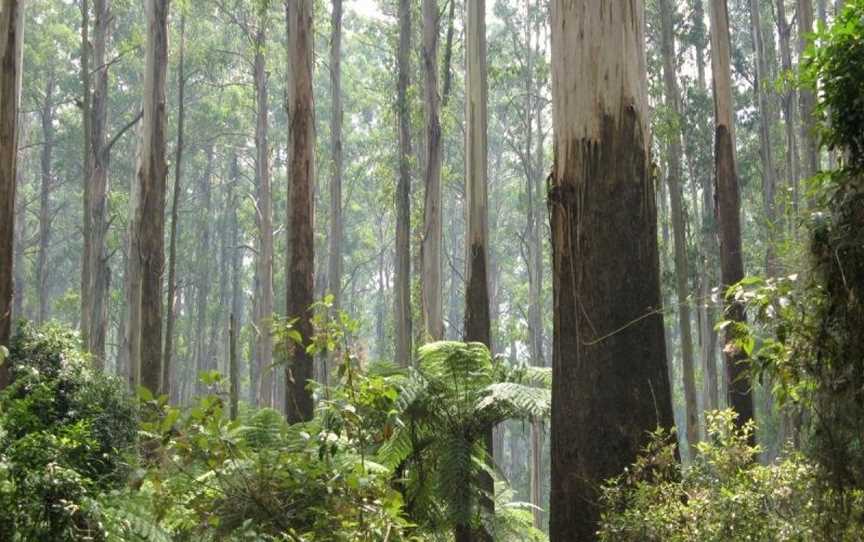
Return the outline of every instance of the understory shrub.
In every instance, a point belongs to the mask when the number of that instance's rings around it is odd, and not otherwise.
[[[118,381],[93,370],[88,359],[79,351],[77,336],[58,327],[50,326],[38,329],[24,324],[13,339],[4,363],[11,364],[13,383],[0,394],[0,541],[34,541],[101,540],[104,536],[98,497],[101,492],[122,484],[127,475],[129,453],[134,443],[137,429],[134,404]]]

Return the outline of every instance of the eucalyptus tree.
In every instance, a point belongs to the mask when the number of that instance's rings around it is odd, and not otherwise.
[[[802,176],[806,179],[813,177],[819,169],[819,150],[816,120],[814,116],[816,100],[815,91],[803,86],[799,91],[799,101],[801,120],[801,143],[802,165]],[[813,43],[812,33],[814,29],[814,13],[812,0],[797,0],[798,36],[798,44],[799,62],[802,62],[807,50]]]
[[[18,0],[4,0],[0,6],[0,56],[4,69],[0,82],[0,209],[3,213],[0,217],[0,347],[6,347],[9,342],[11,327],[11,315],[13,292],[13,250],[17,155],[18,117],[21,77],[21,60],[23,29],[23,3]],[[0,390],[9,384],[9,364],[0,364]]]
[[[411,292],[410,232],[411,202],[411,168],[410,164],[411,148],[410,114],[408,96],[410,72],[411,8],[410,0],[398,0],[398,18],[399,32],[397,54],[397,98],[396,105],[398,120],[398,179],[396,193],[397,218],[396,223],[396,259],[394,309],[395,327],[395,354],[397,362],[405,366],[409,366],[412,355],[411,343],[412,335]]]
[[[313,96],[313,4],[312,0],[297,0],[286,2],[286,20],[288,36],[288,72],[289,82],[288,101],[290,150],[289,155],[290,194],[288,230],[287,317],[295,320],[295,328],[305,342],[311,340],[313,332],[310,310],[313,300],[314,246],[313,224],[314,154],[315,142]],[[313,417],[313,400],[307,386],[313,371],[313,358],[302,344],[291,349],[292,355],[286,366],[286,386],[285,409],[289,422],[307,421]]]
[[[745,323],[746,317],[743,306],[739,301],[725,295],[726,288],[737,283],[744,278],[744,272],[741,233],[741,206],[736,161],[730,56],[729,19],[726,0],[711,0],[710,9],[712,54],[712,71],[714,83],[715,127],[715,158],[716,214],[719,222],[721,277],[724,295],[725,319],[732,324],[726,326],[724,353],[726,367],[729,405],[738,413],[737,423],[743,425],[753,418],[753,400],[749,375],[746,364],[746,356],[736,341],[739,334],[739,325]]]
[[[585,2],[555,1],[551,12],[554,163],[548,202],[551,212],[554,305],[552,415],[551,437],[552,459],[550,541],[594,540],[600,513],[597,503],[599,485],[632,462],[646,441],[648,430],[674,425],[667,370],[660,293],[656,206],[650,164],[643,2],[614,2],[599,11]]]

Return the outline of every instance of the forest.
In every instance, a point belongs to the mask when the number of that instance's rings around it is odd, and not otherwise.
[[[864,0],[0,0],[0,542],[507,542],[864,541]]]

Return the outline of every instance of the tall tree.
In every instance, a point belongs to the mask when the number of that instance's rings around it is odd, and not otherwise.
[[[621,472],[639,453],[651,429],[674,425],[667,371],[660,291],[655,192],[650,171],[646,62],[644,46],[644,4],[640,1],[606,3],[601,11],[591,2],[552,1],[552,92],[554,132],[554,164],[548,202],[551,212],[554,305],[551,446],[550,541],[594,540],[599,518],[598,489],[602,481]]]
[[[38,304],[37,321],[42,324],[49,318],[48,254],[50,246],[51,228],[54,217],[51,207],[51,201],[50,196],[53,189],[53,175],[52,170],[55,139],[55,106],[56,74],[55,68],[51,66],[44,89],[42,106],[39,112],[43,139],[40,156],[40,171],[41,177],[39,215],[39,238],[36,269],[36,277],[38,297]]]
[[[685,432],[689,453],[693,456],[699,437],[699,414],[697,406],[696,387],[694,373],[695,364],[694,360],[688,285],[689,269],[687,252],[686,227],[681,178],[681,123],[680,98],[676,70],[676,53],[674,27],[674,5],[668,0],[660,0],[662,39],[663,72],[666,104],[669,113],[673,119],[671,125],[674,127],[669,136],[668,147],[668,166],[667,179],[670,196],[674,246],[674,260],[678,309],[678,321],[681,337],[682,371],[686,418]]]
[[[442,340],[444,335],[442,284],[442,197],[441,172],[443,155],[441,143],[440,102],[438,86],[438,63],[439,13],[437,0],[423,0],[422,6],[423,18],[423,36],[424,104],[426,111],[426,150],[424,224],[422,240],[422,299],[423,317],[427,338],[431,340]]]
[[[811,89],[802,86],[799,92],[799,100],[801,119],[801,138],[803,166],[802,174],[805,179],[809,179],[816,174],[819,168],[819,153],[814,112],[816,101],[815,92]],[[805,51],[813,42],[812,34],[814,23],[814,17],[812,0],[797,0],[797,11],[799,28],[798,37],[798,43],[799,61],[804,58]]]
[[[286,4],[286,16],[288,35],[288,91],[290,157],[289,168],[290,179],[289,202],[288,249],[289,256],[287,298],[287,317],[296,320],[295,327],[305,341],[311,340],[313,331],[310,310],[313,301],[314,245],[313,215],[314,117],[312,79],[313,36],[313,0],[289,0]],[[310,420],[313,415],[313,402],[307,384],[313,373],[313,358],[302,345],[297,345],[286,368],[286,386],[285,407],[288,420],[293,423]]]
[[[162,359],[162,335],[164,242],[165,188],[167,172],[166,157],[166,109],[165,94],[167,59],[169,0],[147,0],[145,4],[148,28],[145,59],[143,124],[138,175],[139,202],[133,235],[137,237],[138,253],[130,256],[140,260],[141,281],[140,286],[140,366],[137,370],[140,385],[155,393],[161,393]]]
[[[786,183],[792,190],[792,217],[797,216],[799,205],[799,171],[798,146],[795,131],[795,109],[794,104],[796,95],[794,85],[787,82],[784,87],[784,92],[781,98],[786,139]],[[777,27],[780,47],[781,67],[784,74],[784,79],[792,76],[791,27],[786,15],[786,0],[776,0],[776,11]],[[795,224],[793,219],[789,224]]]
[[[181,184],[183,172],[182,165],[184,146],[185,108],[185,39],[186,17],[185,9],[181,6],[179,55],[177,73],[178,107],[177,136],[175,152],[173,197],[171,211],[171,221],[168,265],[167,308],[162,373],[162,385],[165,392],[170,395],[174,332],[176,313],[177,281],[176,277],[177,239],[180,199],[182,188]]]
[[[711,0],[710,6],[712,65],[714,88],[715,128],[715,192],[716,214],[718,218],[720,239],[721,283],[723,290],[743,279],[744,275],[741,234],[740,197],[736,166],[730,57],[729,20],[726,0]],[[753,418],[753,401],[745,354],[736,344],[737,330],[735,324],[726,326],[724,354],[726,364],[729,406],[738,413],[737,423],[744,424]],[[725,305],[725,318],[734,323],[745,322],[746,318],[743,305],[735,300],[724,295]]]
[[[756,0],[750,0],[751,31],[756,59],[755,65],[756,69],[755,90],[759,112],[759,124],[760,154],[762,169],[762,185],[764,217],[768,240],[766,254],[766,273],[771,276],[776,272],[775,235],[776,218],[775,205],[776,186],[773,153],[771,142],[771,126],[773,118],[773,110],[770,99],[771,82],[765,49],[760,9],[760,3]]]
[[[342,198],[343,156],[342,127],[343,113],[341,84],[342,26],[343,11],[342,0],[332,0],[331,24],[330,65],[331,100],[330,141],[332,160],[332,169],[330,191],[330,226],[328,268],[329,291],[333,298],[334,308],[338,310],[341,306],[342,274],[343,264],[342,257],[343,231]]]
[[[396,196],[397,219],[396,224],[396,256],[394,309],[395,313],[395,351],[396,361],[404,366],[409,366],[412,355],[411,347],[412,331],[410,274],[410,259],[411,173],[410,158],[411,150],[410,113],[408,99],[408,91],[410,68],[411,12],[410,0],[399,0],[398,15],[399,32],[397,56],[397,104],[399,149],[398,160],[399,166]]]
[[[3,0],[0,4],[0,60],[3,72],[0,78],[0,212],[0,285],[0,346],[8,345],[11,332],[11,315],[13,295],[13,267],[15,200],[17,161],[18,114],[20,95],[23,23],[23,8],[21,0]],[[10,383],[9,363],[0,364],[0,390]]]
[[[273,267],[274,263],[273,200],[270,168],[268,75],[266,65],[267,32],[269,0],[259,3],[257,14],[257,27],[254,37],[254,47],[253,76],[256,100],[255,149],[255,175],[257,198],[256,220],[259,237],[259,249],[256,258],[256,268],[257,282],[256,293],[258,300],[256,319],[256,353],[255,358],[260,370],[261,385],[260,390],[260,404],[264,406],[274,405],[272,393],[274,376],[271,368],[273,360],[273,338],[271,330],[274,307]]]

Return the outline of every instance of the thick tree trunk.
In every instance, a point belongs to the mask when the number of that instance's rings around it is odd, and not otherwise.
[[[736,167],[730,58],[729,26],[726,0],[711,0],[712,71],[714,82],[715,128],[715,166],[716,214],[718,219],[720,236],[721,281],[722,291],[739,282],[744,277],[740,211],[740,198]],[[725,336],[724,356],[726,366],[729,406],[738,413],[737,424],[742,425],[753,418],[753,402],[748,368],[746,364],[746,357],[735,343],[737,335],[734,324],[726,327]],[[744,308],[740,303],[724,296],[725,318],[733,322],[745,322]]]
[[[185,74],[184,70],[185,40],[185,9],[181,12],[180,27],[180,45],[177,77],[178,91],[178,104],[177,137],[175,155],[174,171],[175,175],[171,213],[171,223],[169,249],[167,297],[167,307],[162,374],[162,390],[171,397],[172,389],[171,368],[173,352],[173,344],[176,309],[177,284],[176,277],[176,251],[180,198],[182,191],[181,183],[182,179],[182,163],[184,147],[185,93]]]
[[[343,116],[341,86],[341,63],[342,19],[343,13],[342,0],[332,0],[330,66],[331,98],[332,108],[330,121],[332,166],[330,193],[330,230],[328,268],[329,293],[333,296],[333,307],[337,310],[341,307],[342,271],[342,241],[343,233],[342,200],[343,157],[342,144],[342,120]]]
[[[396,362],[405,367],[411,365],[412,353],[411,344],[412,340],[410,247],[411,185],[410,156],[411,152],[410,113],[408,101],[408,91],[410,68],[411,9],[409,0],[399,0],[398,18],[399,22],[399,41],[397,55],[398,82],[397,87],[397,104],[399,148],[399,168],[396,195],[397,218],[396,223],[396,258],[394,307],[395,315],[395,354]]]
[[[490,298],[489,292],[488,209],[487,185],[488,181],[487,100],[488,96],[486,50],[485,0],[468,0],[466,8],[466,78],[465,82],[466,110],[466,210],[467,214],[465,310],[464,341],[469,342],[480,342],[491,348]],[[494,482],[491,476],[485,475],[481,483],[485,491],[494,494]],[[485,437],[486,450],[491,462],[493,452],[491,430]],[[494,514],[494,502],[484,501],[482,505],[488,515]],[[490,537],[489,533],[476,532],[471,540],[484,540]]]
[[[310,308],[313,302],[314,244],[313,215],[314,119],[312,79],[313,33],[313,4],[311,0],[293,0],[286,3],[286,18],[288,25],[288,39],[290,134],[291,149],[289,166],[290,180],[289,255],[287,302],[287,317],[297,319],[295,326],[305,342],[310,340],[313,333]],[[306,386],[313,373],[313,358],[306,352],[305,345],[298,345],[292,349],[292,358],[286,368],[286,388],[285,407],[288,421],[293,423],[311,420],[313,413],[312,397]]]
[[[440,103],[438,91],[438,57],[439,13],[437,0],[423,0],[423,44],[424,90],[426,114],[426,149],[424,227],[422,239],[422,304],[426,338],[430,340],[441,340],[444,334],[442,284],[442,201],[441,170],[442,164],[441,129],[439,117]]]
[[[162,327],[163,291],[165,186],[167,171],[165,156],[166,148],[166,112],[165,89],[167,66],[168,24],[169,0],[146,0],[146,7],[148,26],[145,60],[143,124],[140,167],[138,171],[140,204],[134,233],[139,247],[138,257],[141,265],[140,322],[140,384],[154,393],[161,393],[162,357]]]
[[[660,0],[660,7],[662,23],[662,50],[666,105],[675,119],[675,128],[669,136],[668,149],[668,170],[667,177],[670,196],[674,246],[674,261],[676,277],[676,290],[678,306],[678,322],[681,335],[682,373],[686,418],[685,434],[691,459],[695,452],[695,446],[699,439],[699,417],[694,370],[695,366],[691,325],[690,302],[688,279],[689,278],[686,234],[681,175],[681,132],[677,127],[681,125],[680,98],[677,82],[673,8],[669,0]]]
[[[272,395],[273,383],[273,349],[272,320],[274,312],[273,275],[274,250],[273,205],[270,165],[269,128],[268,124],[269,102],[265,53],[267,45],[266,32],[266,12],[263,8],[259,11],[257,32],[255,38],[254,79],[256,94],[256,130],[255,134],[256,154],[255,170],[257,197],[257,212],[256,216],[259,236],[258,253],[256,257],[257,288],[256,292],[259,296],[255,325],[256,331],[256,357],[262,379],[261,386],[261,406],[275,406]]]
[[[660,291],[655,191],[650,170],[646,66],[644,46],[644,9],[642,1],[608,3],[601,11],[589,3],[555,0],[552,4],[552,91],[555,133],[554,162],[549,200],[552,233],[554,306],[550,541],[594,541],[600,510],[597,504],[599,484],[632,462],[645,444],[649,430],[674,425],[667,371]],[[606,77],[590,77],[600,71]]]
[[[816,102],[815,92],[806,86],[802,86],[799,93],[799,102],[801,118],[801,139],[803,164],[802,171],[802,176],[806,179],[813,177],[819,169],[819,155],[816,120],[814,113]],[[798,41],[799,63],[805,51],[813,42],[811,34],[814,29],[814,17],[812,0],[797,0],[797,12],[799,29],[798,34]]]
[[[0,62],[2,62],[2,77],[0,77],[0,345],[8,346],[11,332],[11,313],[13,294],[13,265],[15,209],[15,199],[17,163],[18,110],[20,98],[23,20],[23,8],[21,0],[2,0],[0,12]],[[4,388],[10,383],[9,363],[0,364],[0,389]]]

